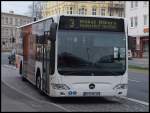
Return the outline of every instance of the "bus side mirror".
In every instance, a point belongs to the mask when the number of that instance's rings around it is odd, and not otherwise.
[[[57,24],[53,22],[50,27],[50,37],[49,37],[51,41],[55,41],[56,40],[56,36]]]

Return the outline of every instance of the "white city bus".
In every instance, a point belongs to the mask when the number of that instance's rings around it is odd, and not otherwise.
[[[128,66],[127,31],[127,26],[124,18],[118,17],[112,17],[90,16],[68,15],[56,15],[22,26],[18,28],[19,32],[17,54],[16,59],[20,74],[23,80],[27,80],[36,85],[39,90],[43,92],[52,97],[89,97],[112,96],[127,96],[128,74]]]

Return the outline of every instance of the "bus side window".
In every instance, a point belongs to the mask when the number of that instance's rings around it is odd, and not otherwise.
[[[47,59],[49,62],[49,71],[50,69],[49,74],[52,75],[54,74],[55,66],[55,42],[48,40],[47,41],[47,52],[48,52],[47,56],[48,54],[47,58],[49,59]],[[47,32],[50,32],[50,26],[53,20],[52,19],[48,19],[45,23],[45,28],[44,29],[46,34],[49,35],[48,38],[50,35],[51,34]]]

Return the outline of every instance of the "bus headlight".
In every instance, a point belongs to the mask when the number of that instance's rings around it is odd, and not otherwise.
[[[116,85],[113,89],[115,90],[116,89],[127,89],[128,85],[129,84],[120,84]]]
[[[69,90],[70,89],[69,86],[68,86],[65,84],[51,84],[53,89],[62,90]]]

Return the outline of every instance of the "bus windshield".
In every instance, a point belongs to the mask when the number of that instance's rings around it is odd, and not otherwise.
[[[125,51],[126,46],[126,42],[125,33],[121,32],[115,32],[95,31],[87,31],[67,30],[60,30],[58,33],[58,62],[57,69],[58,67],[58,72],[63,75],[90,76],[105,76],[122,75],[124,74],[126,67],[126,62],[125,64],[126,58],[126,49]]]

